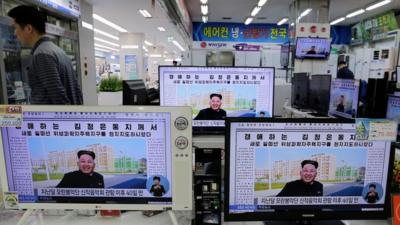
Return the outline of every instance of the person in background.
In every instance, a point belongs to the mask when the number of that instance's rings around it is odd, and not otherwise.
[[[298,196],[323,196],[323,184],[315,180],[317,174],[318,162],[313,160],[305,160],[301,162],[300,179],[286,183],[283,189],[278,193],[277,197]]]
[[[151,186],[150,193],[151,193],[156,197],[160,197],[164,194],[166,193],[166,192],[163,185],[160,182],[160,177],[156,176],[154,176],[153,179],[153,185]]]
[[[379,196],[377,191],[376,190],[376,185],[374,184],[370,184],[369,187],[369,192],[366,194],[365,199],[368,203],[375,203],[379,200]]]
[[[345,99],[344,95],[341,95],[340,98],[339,102],[336,108],[336,111],[340,112],[344,112],[344,109]]]
[[[32,56],[32,63],[29,68],[28,77],[31,90],[31,104],[52,104],[75,105],[79,105],[83,104],[82,92],[78,80],[77,75],[72,65],[71,59],[66,55],[64,51],[53,43],[50,38],[45,35],[45,18],[34,6],[20,5],[10,10],[7,15],[13,19],[12,25],[15,29],[15,35],[22,45],[32,48],[31,52]]]
[[[354,75],[352,71],[348,68],[347,63],[345,61],[341,61],[338,63],[338,67],[337,78],[344,79],[354,79]]]
[[[225,119],[227,114],[225,110],[221,109],[222,101],[222,94],[212,93],[210,96],[210,102],[209,100],[210,107],[208,108],[202,109],[194,119],[195,120],[223,120]]]

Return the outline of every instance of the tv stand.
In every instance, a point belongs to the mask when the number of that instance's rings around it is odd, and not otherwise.
[[[266,221],[265,220],[264,225],[346,225],[346,223],[345,223],[340,220],[302,220],[298,220],[296,221]]]

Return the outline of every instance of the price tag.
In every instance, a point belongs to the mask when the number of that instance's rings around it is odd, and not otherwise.
[[[4,105],[0,106],[0,127],[20,127],[22,124],[22,108],[21,106],[9,105]]]

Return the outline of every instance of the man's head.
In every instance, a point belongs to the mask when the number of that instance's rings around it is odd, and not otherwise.
[[[309,49],[315,51],[316,47],[315,46],[311,46],[311,49]]]
[[[13,19],[13,26],[15,29],[14,33],[18,39],[22,44],[22,45],[26,45],[32,47],[36,42],[45,32],[45,18],[42,13],[39,12],[36,7],[24,5],[20,5],[12,9],[8,12],[8,16]]]
[[[214,93],[210,95],[210,101],[209,103],[211,108],[215,111],[219,111],[220,108],[222,104],[222,95]]]
[[[95,153],[91,151],[84,150],[80,150],[77,154],[78,156],[78,160],[77,164],[80,171],[85,174],[90,174],[94,171],[95,165]]]
[[[338,66],[339,70],[340,69],[347,66],[347,63],[344,61],[339,61]]]
[[[265,113],[266,112],[262,111],[259,113],[259,117],[263,117],[261,118],[265,117]]]
[[[156,176],[154,176],[153,179],[153,184],[157,185],[160,184],[160,177]]]
[[[369,191],[374,192],[376,189],[376,185],[374,184],[370,184],[369,187]]]
[[[317,162],[313,160],[305,160],[301,162],[301,164],[302,168],[300,172],[300,176],[303,181],[303,182],[312,184],[315,179],[317,175],[318,162]]]
[[[173,61],[173,66],[177,66],[177,64],[178,62],[174,60]]]
[[[345,99],[344,95],[341,95],[340,98],[340,103],[343,104],[344,104]]]

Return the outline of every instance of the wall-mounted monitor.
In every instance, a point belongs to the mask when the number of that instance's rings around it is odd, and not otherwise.
[[[329,220],[386,218],[386,203],[390,202],[388,186],[388,178],[390,174],[393,154],[390,141],[362,141],[354,139],[357,127],[354,120],[310,119],[246,118],[228,118],[226,122],[225,193],[225,220],[231,221],[302,220]],[[275,224],[299,224],[279,222]]]
[[[160,106],[191,106],[193,110],[193,124],[194,132],[208,133],[217,132],[224,132],[224,119],[227,117],[272,117],[273,113],[274,73],[274,68],[266,67],[193,67],[187,66],[183,67],[159,66],[160,95]]]
[[[21,127],[1,127],[0,144],[0,169],[2,190],[18,193],[19,208],[58,209],[115,209],[138,210],[160,210],[168,208],[187,210],[192,209],[192,180],[191,111],[190,107],[140,107],[126,106],[122,107],[56,106],[22,106],[23,123]]]
[[[331,39],[325,38],[320,38],[302,37],[298,37],[296,41],[296,46],[295,57],[298,59],[326,59],[329,57],[331,48]]]
[[[346,118],[355,118],[357,115],[358,106],[359,88],[359,80],[345,79],[334,79],[331,83],[330,99],[329,108],[329,114],[335,116]]]
[[[396,120],[396,121],[400,122],[400,96],[393,95],[389,95],[388,98],[387,110],[386,117],[388,119]]]

